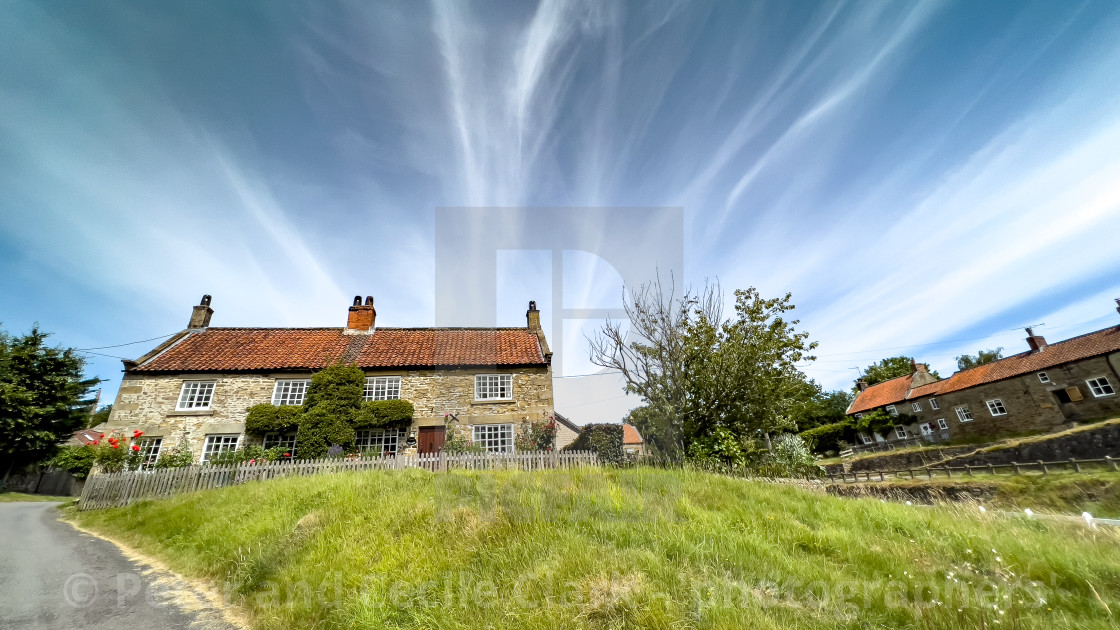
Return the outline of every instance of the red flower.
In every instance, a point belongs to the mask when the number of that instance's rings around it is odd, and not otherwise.
[[[95,440],[90,444],[95,445],[99,445],[99,440]]]
[[[111,444],[111,445],[113,449],[118,449],[119,447],[119,445],[115,443]]]
[[[99,438],[105,438],[105,434],[103,433],[102,432],[99,436]]]
[[[137,430],[135,431],[134,432],[134,436],[132,437],[138,437],[143,435],[143,431]]]
[[[132,445],[131,448],[132,450],[137,452],[140,451],[140,446],[138,445]]]
[[[286,457],[290,457],[290,453],[284,453],[285,458]]]

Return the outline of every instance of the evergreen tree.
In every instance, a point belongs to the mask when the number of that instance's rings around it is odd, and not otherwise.
[[[40,331],[37,325],[27,334],[16,338],[0,331],[0,458],[7,463],[4,472],[5,479],[15,465],[39,461],[53,455],[59,444],[85,425],[93,400],[86,398],[90,390],[100,379],[83,379],[84,359],[73,350],[48,347],[45,342],[50,334]]]

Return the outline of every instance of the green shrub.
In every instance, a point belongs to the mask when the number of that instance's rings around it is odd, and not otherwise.
[[[408,400],[378,400],[363,402],[354,418],[353,425],[355,429],[379,428],[410,423],[414,414],[414,406]]]
[[[624,432],[622,424],[589,424],[584,426],[575,440],[563,450],[572,451],[583,451],[587,450],[595,452],[601,462],[609,464],[620,464],[625,462],[628,458],[623,450]]]
[[[729,429],[724,427],[716,427],[709,435],[694,437],[689,446],[689,457],[706,463],[723,465],[738,468],[746,467],[752,460],[758,451],[757,445],[738,436]]]
[[[88,476],[96,460],[98,447],[87,445],[80,446],[76,445],[62,446],[60,451],[46,464],[50,467],[67,471],[79,479],[83,479]]]
[[[482,453],[486,452],[482,446],[475,445],[469,435],[460,434],[450,421],[445,424],[446,429],[445,433],[446,437],[442,451],[449,454]]]
[[[772,440],[770,448],[762,458],[754,472],[763,476],[772,477],[793,478],[818,477],[823,473],[823,469],[816,463],[815,459],[808,446],[800,436],[792,434],[783,434]]]
[[[800,435],[814,452],[823,453],[829,451],[836,451],[843,450],[840,443],[842,441],[850,442],[854,436],[855,430],[850,421],[846,421],[824,425],[801,432]]]
[[[355,365],[334,364],[316,373],[312,376],[303,407],[305,413],[315,409],[321,409],[350,423],[361,407],[366,378],[365,373]]]
[[[555,448],[556,432],[556,425],[554,419],[547,422],[535,422],[522,424],[515,437],[515,445],[518,451],[551,451]]]
[[[173,450],[161,453],[155,464],[155,468],[159,469],[172,468],[177,468],[189,466],[194,463],[194,457],[185,439],[182,439]]]
[[[348,452],[354,448],[356,435],[354,428],[347,418],[332,413],[324,406],[311,409],[304,414],[300,423],[297,435],[297,440],[299,456],[306,459],[313,459],[325,457],[332,446],[340,446],[343,450]]]
[[[289,405],[279,406],[263,403],[251,407],[246,418],[246,433],[261,435],[272,432],[289,433],[297,429],[302,407]]]

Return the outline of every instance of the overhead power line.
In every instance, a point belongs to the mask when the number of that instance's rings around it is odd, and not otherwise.
[[[94,350],[107,349],[133,345],[157,340],[172,336],[180,331],[178,331],[152,338],[119,344],[98,347],[84,348],[77,348],[73,350],[84,352]]]

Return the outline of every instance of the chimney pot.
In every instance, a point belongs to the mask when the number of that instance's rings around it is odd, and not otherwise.
[[[346,333],[353,334],[372,333],[375,327],[376,311],[373,305],[373,300],[372,296],[367,296],[364,306],[360,295],[354,298],[353,306],[349,307]]]
[[[865,391],[869,386],[865,380],[861,378],[856,383],[858,390],[861,392]]]
[[[213,312],[213,310],[210,306],[211,300],[211,296],[208,294],[202,297],[199,305],[194,306],[188,326],[189,329],[203,329],[209,326]]]
[[[1031,327],[1027,327],[1026,330],[1028,336],[1026,340],[1032,352],[1037,352],[1045,349],[1048,345],[1043,336],[1035,335]]]

